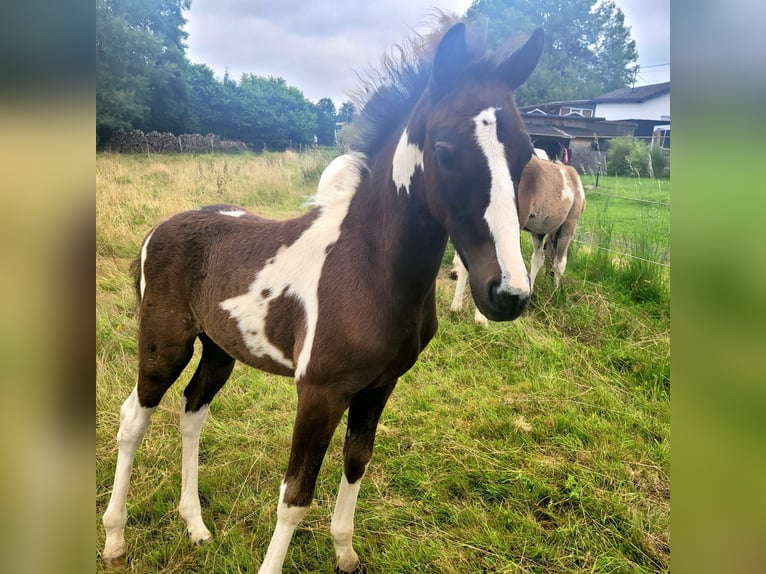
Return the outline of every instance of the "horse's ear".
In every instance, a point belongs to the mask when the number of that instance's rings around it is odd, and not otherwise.
[[[465,63],[467,56],[467,49],[465,37],[465,24],[461,22],[451,27],[441,39],[434,57],[431,84],[432,94],[438,97],[444,94],[452,85],[458,75],[457,73]]]
[[[544,42],[544,32],[542,28],[537,28],[524,45],[498,65],[497,72],[511,88],[514,90],[523,84],[529,77],[534,70],[539,60],[543,50]]]

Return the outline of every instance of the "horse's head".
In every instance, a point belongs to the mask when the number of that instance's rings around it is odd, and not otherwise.
[[[437,47],[428,87],[415,109],[403,138],[424,143],[421,155],[427,205],[434,217],[444,225],[469,273],[471,288],[476,305],[491,321],[513,320],[524,311],[530,299],[530,284],[520,247],[520,230],[516,192],[522,171],[532,154],[533,147],[515,105],[513,90],[522,84],[534,70],[543,49],[543,32],[539,28],[521,48],[500,62],[471,58],[466,44],[464,24],[457,24],[446,33]]]

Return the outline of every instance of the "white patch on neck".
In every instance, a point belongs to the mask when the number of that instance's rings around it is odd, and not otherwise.
[[[409,142],[409,136],[406,127],[399,141],[394,154],[392,166],[393,167],[392,178],[397,190],[397,195],[403,186],[408,195],[410,192],[411,180],[415,173],[417,167],[423,168],[423,151],[417,144]]]
[[[496,114],[498,108],[491,107],[484,110],[474,117],[476,141],[487,159],[491,177],[490,201],[484,216],[496,245],[497,259],[502,272],[502,280],[507,286],[529,292],[529,281],[520,246],[520,227],[514,187],[506,157],[504,145],[497,137]]]
[[[533,151],[534,155],[539,159],[550,161],[550,159],[547,153],[544,149],[538,148],[534,148]]]
[[[217,212],[221,215],[233,217],[240,217],[246,214],[246,211],[239,209],[231,209],[227,210],[223,209],[225,210],[220,210]]]
[[[310,361],[318,316],[318,287],[325,260],[332,244],[339,239],[341,225],[347,213],[350,202],[360,182],[364,164],[363,157],[358,155],[345,155],[337,158],[330,164],[321,177],[315,202],[321,209],[320,214],[295,242],[280,249],[257,274],[247,293],[223,301],[219,305],[236,320],[244,341],[251,353],[258,357],[267,356],[278,363],[295,370],[296,381],[303,376]],[[267,339],[265,326],[271,301],[284,294],[297,298],[303,306],[305,314],[306,332],[302,348],[295,362]]]

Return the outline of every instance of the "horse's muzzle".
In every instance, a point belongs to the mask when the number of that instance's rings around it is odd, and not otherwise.
[[[531,296],[530,291],[504,285],[499,282],[490,282],[488,286],[486,303],[487,309],[480,309],[487,318],[493,321],[510,321],[515,319],[521,315],[528,306]]]

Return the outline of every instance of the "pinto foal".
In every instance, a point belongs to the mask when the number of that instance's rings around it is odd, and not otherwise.
[[[568,248],[576,230],[578,221],[585,208],[585,195],[579,175],[573,167],[549,160],[545,151],[537,148],[523,172],[518,193],[519,224],[532,235],[533,250],[530,273],[530,290],[534,289],[535,277],[546,262],[551,267],[554,275],[554,289],[558,289],[566,267]],[[456,275],[456,287],[450,311],[458,311],[462,309],[464,293],[468,277],[466,268],[456,251],[453,261],[452,274]],[[488,325],[488,320],[477,307],[475,311],[474,320],[477,324]]]
[[[125,554],[126,499],[134,456],[156,407],[192,357],[195,339],[202,341],[202,358],[184,393],[181,416],[182,460],[180,511],[194,543],[212,538],[203,520],[198,492],[198,456],[200,433],[212,399],[228,379],[236,360],[265,371],[295,378],[298,400],[289,459],[280,490],[276,526],[259,573],[276,574],[281,570],[293,532],[308,511],[326,449],[343,413],[348,410],[342,477],[331,525],[339,572],[353,572],[361,565],[352,544],[354,514],[360,483],[371,457],[379,417],[400,376],[412,366],[437,329],[435,282],[449,235],[467,263],[476,304],[492,321],[514,320],[527,308],[531,288],[521,253],[516,188],[533,149],[511,94],[533,72],[543,48],[543,30],[537,30],[524,46],[509,56],[494,58],[470,50],[462,22],[447,30],[435,49],[418,51],[423,58],[386,67],[392,77],[372,90],[359,120],[361,137],[353,152],[335,159],[321,176],[313,210],[287,222],[267,220],[232,205],[210,206],[176,215],[154,227],[143,241],[136,279],[139,305],[137,386],[121,407],[116,471],[112,494],[103,518],[106,535],[103,559],[117,564]]]

